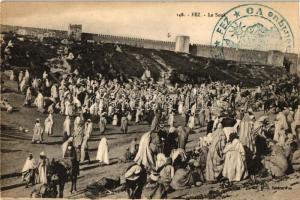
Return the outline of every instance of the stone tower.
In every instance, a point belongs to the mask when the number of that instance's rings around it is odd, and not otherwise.
[[[175,46],[175,50],[176,52],[189,53],[190,38],[189,36],[179,35],[180,36],[176,36],[176,42],[175,40],[176,45]]]
[[[68,34],[69,39],[72,39],[76,41],[81,41],[82,25],[80,24],[69,24],[68,33]]]

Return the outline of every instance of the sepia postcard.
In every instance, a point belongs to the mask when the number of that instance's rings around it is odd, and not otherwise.
[[[31,198],[99,199],[200,199],[295,200],[300,199],[300,3],[296,1],[146,1],[142,2],[124,1],[4,1],[0,3],[0,33],[1,57],[0,84],[1,132],[0,195],[2,199]]]

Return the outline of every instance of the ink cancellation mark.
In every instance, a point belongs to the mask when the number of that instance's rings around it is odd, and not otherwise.
[[[223,48],[225,47],[237,49],[247,49],[265,51],[272,50],[276,50],[284,52],[292,52],[294,48],[294,37],[291,29],[285,18],[279,13],[273,9],[267,6],[258,4],[245,4],[233,8],[224,14],[224,17],[220,18],[214,28],[211,38],[211,45],[216,48],[212,48],[212,56],[218,58],[224,58],[224,53]]]

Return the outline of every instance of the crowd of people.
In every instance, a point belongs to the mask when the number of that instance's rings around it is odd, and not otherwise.
[[[45,139],[43,134],[52,135],[54,126],[63,126],[62,158],[80,162],[90,161],[88,143],[94,127],[98,127],[102,135],[95,160],[104,165],[109,165],[109,146],[105,134],[107,124],[114,126],[119,126],[121,133],[126,134],[130,133],[129,124],[137,124],[147,122],[150,130],[143,135],[138,143],[137,138],[133,139],[121,160],[123,162],[134,162],[125,172],[126,187],[129,198],[141,198],[142,192],[145,187],[154,188],[150,198],[166,198],[169,192],[213,182],[227,181],[231,183],[259,175],[267,174],[273,177],[278,177],[291,173],[300,169],[300,149],[299,145],[300,133],[300,92],[298,83],[296,78],[265,83],[253,89],[242,88],[238,85],[232,85],[221,82],[213,82],[196,85],[189,84],[169,86],[145,80],[132,80],[125,82],[116,79],[112,80],[107,80],[100,74],[90,77],[81,77],[76,70],[72,74],[64,75],[58,83],[49,78],[49,74],[45,71],[42,77],[31,77],[28,71],[19,73],[17,78],[12,72],[11,79],[17,81],[19,91],[25,95],[24,106],[35,106],[39,112],[47,114],[44,124],[37,118],[33,132],[32,143],[42,143]],[[43,175],[47,169],[47,160],[42,152],[39,164],[36,165],[30,154],[22,171],[28,183],[38,182],[47,184],[49,181]],[[192,148],[187,148],[189,135],[206,130]],[[54,124],[53,113],[65,116],[64,124]],[[32,180],[33,169],[37,169],[38,179]],[[71,192],[76,191],[76,182],[72,185]]]

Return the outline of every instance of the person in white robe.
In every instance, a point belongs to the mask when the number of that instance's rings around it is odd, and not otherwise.
[[[181,100],[178,104],[178,114],[182,114],[183,112],[183,103]]]
[[[36,98],[34,103],[37,107],[39,112],[44,112],[44,97],[41,92],[38,92],[38,94]]]
[[[64,158],[66,151],[70,142],[73,142],[73,137],[69,137],[62,145],[62,158]]]
[[[81,120],[80,116],[77,116],[74,121],[74,132],[76,132],[81,125]]]
[[[128,112],[127,117],[128,121],[131,121],[132,120],[132,116],[131,112]]]
[[[90,110],[90,114],[93,115],[98,115],[99,109],[99,103],[96,101],[95,103],[91,105]]]
[[[69,100],[67,98],[64,103],[65,103],[65,107],[64,105],[65,109],[64,115],[65,114],[66,115],[70,115],[71,111],[70,108],[70,104],[71,104]]]
[[[27,77],[24,77],[20,84],[20,90],[22,93],[25,92],[26,84],[27,86],[28,80],[25,78]]]
[[[151,71],[147,68],[145,71],[145,77],[148,79],[152,78],[151,77]]]
[[[10,77],[10,78],[11,81],[15,80],[15,75],[13,70],[11,70]]]
[[[153,155],[153,154],[150,147],[151,133],[150,131],[149,131],[142,136],[140,140],[139,147],[138,151],[134,159],[134,161],[138,164],[143,164],[146,168],[151,169],[153,169],[155,166]]]
[[[245,146],[251,151],[254,156],[256,152],[255,136],[254,133],[254,121],[255,119],[253,115],[248,115],[250,114],[246,113],[240,123],[239,139],[241,143]]]
[[[23,105],[26,106],[30,106],[32,101],[32,96],[31,89],[29,86],[27,89],[25,98],[24,103]]]
[[[26,69],[24,78],[29,79],[30,77],[29,71],[27,70]]]
[[[48,73],[45,71],[44,71],[42,76],[43,78],[44,79],[48,78]]]
[[[168,124],[170,127],[174,127],[174,123],[175,113],[172,111],[169,115]]]
[[[26,186],[27,188],[30,183],[33,185],[35,181],[34,178],[35,178],[34,174],[35,176],[35,170],[36,166],[35,159],[33,157],[32,153],[29,153],[29,155],[26,160],[21,172],[22,172],[22,180],[26,182]]]
[[[93,124],[89,118],[85,124],[84,131],[84,135],[88,137],[89,138],[92,133],[93,128]]]
[[[47,184],[48,182],[47,174],[48,172],[49,161],[44,152],[41,152],[40,154],[40,158],[37,169],[38,169],[37,183],[42,184]]]
[[[54,123],[52,114],[50,112],[47,118],[46,118],[44,123],[45,131],[44,130],[45,134],[50,135],[54,134],[53,133],[53,127]]]
[[[45,79],[45,85],[48,89],[50,87],[50,83],[48,79]]]
[[[35,89],[37,89],[39,85],[38,79],[36,78],[34,78],[32,82],[32,87]]]
[[[223,130],[226,137],[226,141],[228,142],[229,141],[229,137],[231,133],[235,133],[236,131],[234,127],[224,127]]]
[[[223,151],[225,155],[224,167],[223,168],[223,176],[227,178],[230,182],[235,181],[240,181],[246,178],[247,178],[248,174],[246,163],[245,152],[243,145],[239,140],[236,133],[231,133],[229,137],[229,142],[225,147]]]
[[[78,110],[80,110],[82,106],[81,103],[77,97],[73,97],[74,112],[78,112]]]
[[[205,117],[203,118],[205,118],[205,122],[207,123],[211,120],[212,116],[212,115],[210,107],[206,107],[205,110],[204,115],[205,113]]]
[[[118,119],[117,114],[114,114],[112,124],[113,126],[117,126],[118,122]]]
[[[52,103],[48,106],[47,112],[53,114],[56,108],[55,109],[55,105],[56,104]]]
[[[20,71],[19,75],[18,76],[18,80],[19,84],[20,84],[24,77],[24,75],[23,71]]]
[[[283,146],[284,141],[286,137],[285,132],[288,128],[288,123],[287,125],[286,117],[283,112],[279,112],[276,117],[275,124],[275,128],[273,140],[277,142],[280,142],[280,145]]]
[[[62,116],[65,112],[65,100],[63,97],[60,102],[60,114],[62,114]]]
[[[43,140],[43,129],[40,123],[40,120],[38,119],[36,119],[36,122],[34,126],[33,132],[32,143],[41,143]]]
[[[195,127],[195,117],[192,113],[192,115],[190,115],[188,122],[188,126],[190,129],[194,129]]]
[[[71,121],[69,116],[67,115],[64,121],[63,126],[63,142],[67,140],[71,135]]]
[[[80,162],[85,162],[83,161],[88,160],[90,163],[90,159],[88,151],[88,140],[92,132],[92,127],[93,127],[92,123],[90,119],[88,119],[88,120],[85,124],[84,130],[84,134],[82,142],[81,147]]]
[[[113,106],[110,104],[109,103],[108,110],[108,116],[112,116],[113,114]]]
[[[97,154],[96,156],[96,160],[99,161],[100,164],[105,163],[103,164],[109,165],[109,156],[108,151],[109,153],[108,145],[106,137],[103,137],[99,143],[98,148]]]
[[[57,86],[56,84],[53,84],[51,88],[51,98],[52,98],[56,100],[59,96]]]
[[[142,109],[141,108],[137,108],[136,112],[135,123],[139,123],[140,121],[140,117],[142,114]]]
[[[146,79],[145,73],[144,72],[141,78],[141,80],[145,81]]]
[[[207,147],[209,147],[206,161],[206,171],[205,173],[206,181],[212,182],[217,180],[219,179],[223,169],[224,161],[223,149],[224,149],[226,144],[226,140],[227,140],[223,130],[222,127],[221,123],[219,123],[216,130],[212,133],[211,132],[212,136],[211,144]],[[206,142],[204,138],[202,140],[202,144],[206,146]]]

